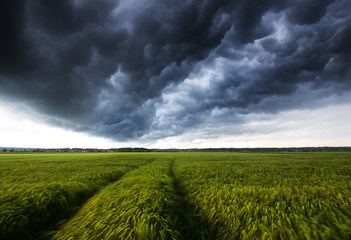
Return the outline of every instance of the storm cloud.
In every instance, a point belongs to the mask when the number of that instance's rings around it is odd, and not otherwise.
[[[22,103],[42,116],[43,120],[53,125],[77,131],[81,131],[118,140],[143,139],[154,140],[177,135],[201,128],[204,136],[211,135],[214,131],[227,132],[222,126],[242,124],[250,114],[278,113],[287,110],[315,108],[322,104],[331,104],[335,96],[349,96],[351,91],[351,4],[350,0],[270,1],[170,1],[144,0],[140,1],[82,0],[15,0],[1,2],[0,13],[1,30],[0,55],[0,98],[5,101]]]

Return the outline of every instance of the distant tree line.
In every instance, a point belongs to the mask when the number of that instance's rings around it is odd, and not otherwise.
[[[2,151],[5,152],[9,151],[10,152],[14,152],[14,149],[12,149],[8,150],[7,148],[3,148]]]
[[[57,148],[52,149],[38,148],[27,148],[29,149],[21,148],[10,148],[0,147],[0,151],[5,152],[68,152],[129,152],[351,152],[351,147],[302,147],[280,148],[203,148],[181,149],[155,149],[139,148],[127,147],[123,148],[101,149],[97,149],[87,148],[89,149],[81,148]]]

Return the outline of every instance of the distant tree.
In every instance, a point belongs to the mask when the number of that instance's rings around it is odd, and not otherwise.
[[[14,152],[14,149],[11,149],[10,152]]]
[[[2,149],[3,152],[7,152],[7,149],[5,148]]]

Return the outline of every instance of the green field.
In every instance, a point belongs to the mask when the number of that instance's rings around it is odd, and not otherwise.
[[[13,239],[121,239],[351,239],[351,153],[179,153],[114,153],[0,154],[0,240]]]

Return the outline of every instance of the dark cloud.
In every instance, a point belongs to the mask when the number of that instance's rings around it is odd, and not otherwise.
[[[328,5],[334,1],[332,0],[312,0],[308,1],[298,0],[299,1],[295,1],[293,6],[289,8],[288,13],[287,11],[287,16],[292,23],[295,23],[300,25],[317,23],[326,13]]]
[[[146,138],[153,139],[180,134],[188,130],[211,123],[212,129],[214,120],[221,122],[221,117],[216,116],[216,111],[225,111],[225,121],[237,122],[239,115],[255,112],[277,112],[288,109],[296,109],[306,106],[300,93],[302,88],[316,96],[307,98],[311,107],[321,96],[316,91],[326,92],[325,97],[350,91],[351,67],[351,16],[351,4],[348,0],[298,1],[182,1],[114,1],[110,0],[94,1],[29,0],[25,1],[15,0],[1,3],[1,25],[2,37],[0,47],[0,93],[3,99],[21,102],[47,117],[47,121],[55,125],[120,140]],[[285,99],[286,103],[276,102],[275,99]]]
[[[0,25],[2,33],[0,48],[0,68],[2,73],[5,74],[13,73],[17,70],[17,66],[24,63],[21,61],[25,54],[25,44],[22,39],[23,37],[24,19],[24,2],[21,0],[15,0],[13,1],[2,1],[0,6]]]

